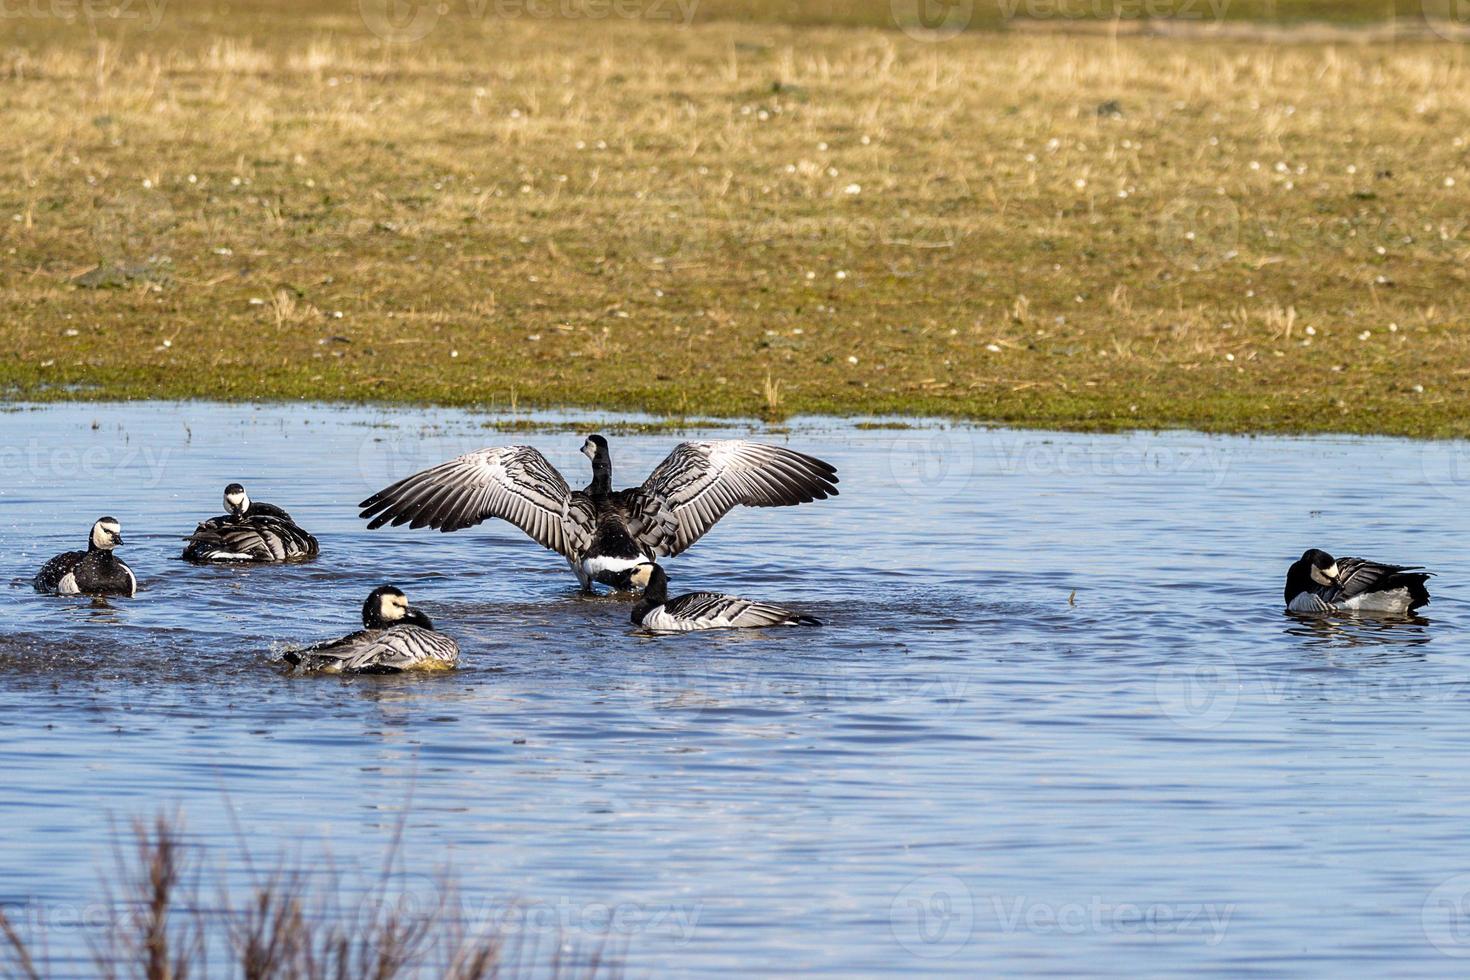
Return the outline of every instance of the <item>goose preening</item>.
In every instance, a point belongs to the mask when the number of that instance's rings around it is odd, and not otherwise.
[[[1425,582],[1431,575],[1417,566],[1395,566],[1357,558],[1335,559],[1323,550],[1310,549],[1288,569],[1284,595],[1288,611],[1307,613],[1350,611],[1394,615],[1408,615],[1430,602]]]
[[[123,544],[119,522],[111,517],[102,517],[93,524],[89,536],[87,550],[66,552],[50,559],[34,577],[33,584],[37,591],[57,595],[134,596],[137,589],[136,578],[130,567],[113,554],[113,549]]]
[[[187,543],[181,558],[197,564],[224,563],[276,563],[302,561],[316,557],[319,551],[318,540],[297,525],[288,513],[280,507],[251,500],[242,485],[232,482],[224,491],[226,513],[199,523],[192,535],[185,539]]]
[[[392,586],[380,586],[369,595],[362,608],[363,629],[336,640],[284,652],[283,659],[298,673],[315,673],[387,674],[416,670],[442,670],[454,668],[460,651],[455,640],[436,630],[428,616],[410,605],[403,592]]]
[[[669,599],[667,573],[658,563],[646,562],[624,574],[628,583],[642,591],[641,597],[632,610],[631,621],[644,629],[659,632],[675,632],[735,628],[758,628],[780,626],[820,626],[819,620],[773,604],[713,592],[692,592]]]
[[[454,531],[497,517],[513,523],[540,544],[566,557],[585,592],[596,582],[616,587],[632,568],[656,558],[675,556],[687,549],[735,506],[771,507],[795,505],[838,495],[836,468],[821,460],[786,448],[738,440],[680,443],[640,486],[613,491],[612,464],[606,438],[592,434],[581,449],[592,461],[593,480],[584,490],[572,490],[561,474],[538,450],[528,446],[488,448],[468,453],[394,483],[363,501],[361,515],[373,530],[386,524]]]

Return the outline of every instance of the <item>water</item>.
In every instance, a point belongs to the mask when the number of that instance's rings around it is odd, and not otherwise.
[[[370,869],[395,853],[405,891],[454,877],[467,905],[507,928],[622,951],[629,975],[1082,973],[1329,974],[1360,965],[1404,975],[1458,974],[1470,949],[1470,742],[1464,736],[1470,644],[1463,587],[1470,453],[1463,444],[1351,439],[1211,438],[1189,433],[1114,437],[938,428],[895,430],[799,419],[787,434],[748,428],[643,435],[604,419],[507,434],[464,412],[132,403],[0,413],[0,546],[11,587],[0,590],[1,905],[44,940],[60,972],[84,972],[92,929],[71,916],[98,901],[120,825],[163,809],[181,811],[191,839],[226,876],[245,876],[241,848]],[[828,622],[822,630],[648,638],[634,635],[622,602],[579,599],[566,564],[503,523],[456,533],[364,530],[353,504],[391,480],[471,447],[532,441],[578,485],[587,479],[580,435],[595,425],[611,435],[618,483],[636,483],[681,437],[754,433],[823,456],[841,468],[840,498],[784,511],[736,511],[670,568],[673,588],[712,588],[787,602]],[[269,662],[281,645],[350,631],[365,593],[382,581],[400,585],[465,649],[461,671],[431,678],[286,679]],[[1308,546],[1432,566],[1434,601],[1418,623],[1302,622],[1280,612],[1285,565]],[[177,562],[178,538],[219,509],[222,486],[233,479],[289,510],[322,540],[320,561],[289,568],[200,569]],[[27,580],[47,556],[82,544],[92,519],[118,516],[143,592],[107,605],[35,596]]]

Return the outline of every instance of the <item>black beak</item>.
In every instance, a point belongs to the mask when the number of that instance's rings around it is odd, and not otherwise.
[[[119,545],[124,545],[124,540],[120,534],[116,534],[112,536],[114,544]]]

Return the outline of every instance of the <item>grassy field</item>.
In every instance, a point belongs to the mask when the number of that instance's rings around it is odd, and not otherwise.
[[[0,22],[3,342],[0,389],[9,398],[175,397],[384,400],[498,407],[564,405],[680,414],[903,413],[1076,429],[1187,426],[1216,431],[1301,430],[1468,436],[1470,265],[1470,47],[1430,37],[1404,43],[1247,43],[1024,31],[939,33],[895,29],[889,5],[707,0],[685,24],[679,8],[556,0],[555,17],[501,17],[467,0],[394,20],[378,0],[317,6],[276,2],[151,6],[140,0],[97,23],[51,15],[64,0],[39,0]],[[1353,21],[1384,17],[1389,3],[1231,4],[1288,22],[1328,8]]]

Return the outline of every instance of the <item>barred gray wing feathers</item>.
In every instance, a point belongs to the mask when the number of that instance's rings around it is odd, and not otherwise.
[[[640,487],[629,495],[644,498],[642,510],[652,516],[642,524],[639,540],[659,556],[677,555],[693,544],[733,507],[740,505],[758,507],[790,506],[838,495],[836,468],[823,461],[786,448],[738,440],[680,443]]]
[[[405,478],[362,501],[361,518],[370,520],[370,530],[388,524],[394,526],[429,527],[448,532],[473,526],[493,517],[513,523],[541,545],[574,561],[589,545],[595,524],[592,506],[583,493],[572,491],[556,468],[537,450],[527,445],[484,449],[468,453]]]

